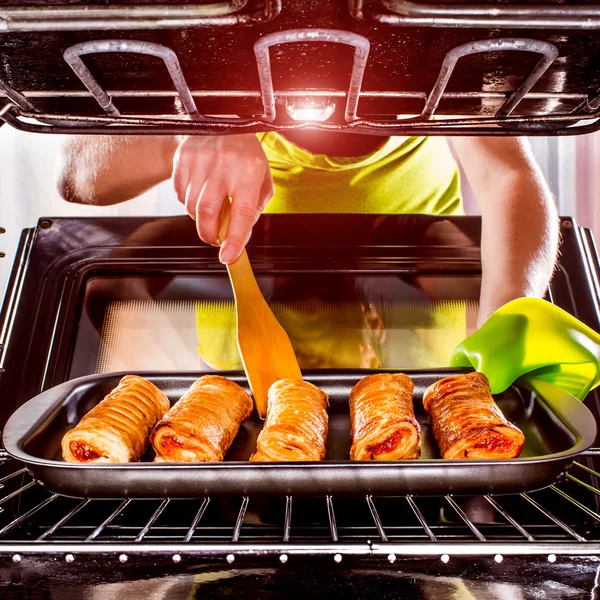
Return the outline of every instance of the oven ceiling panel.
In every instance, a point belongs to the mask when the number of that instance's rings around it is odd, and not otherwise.
[[[336,107],[328,123],[344,126],[349,122],[346,106],[356,47],[338,41],[312,41],[305,34],[300,42],[274,43],[268,49],[276,118],[266,118],[254,44],[265,35],[299,29],[340,30],[358,35],[370,44],[364,68],[356,118],[388,122],[411,116],[432,117],[494,117],[514,92],[538,66],[527,93],[508,110],[512,117],[562,115],[584,111],[594,117],[600,86],[600,3],[552,3],[537,4],[481,3],[469,11],[478,14],[494,7],[515,12],[531,10],[550,15],[545,19],[491,16],[478,20],[457,3],[422,5],[390,0],[383,2],[286,0],[228,0],[218,4],[171,2],[159,5],[155,3],[47,3],[0,3],[0,81],[29,101],[21,109],[56,114],[106,117],[110,113],[103,109],[63,57],[65,50],[79,43],[101,40],[156,43],[174,52],[198,112],[203,115],[233,115],[266,123],[265,129],[294,125],[287,108],[292,103],[311,101]],[[138,53],[121,52],[116,41],[111,52],[87,50],[79,58],[122,116],[149,115],[188,118],[163,59]],[[422,17],[399,18],[398,11],[413,12],[452,11],[454,7],[468,16],[431,18],[424,27]],[[437,101],[432,94],[448,52],[463,47],[443,84]],[[192,11],[212,13],[218,9],[225,15],[191,18]],[[151,9],[149,18],[135,11]],[[0,92],[0,106],[10,101]],[[126,19],[119,11],[130,10]],[[570,124],[560,120],[558,128]]]

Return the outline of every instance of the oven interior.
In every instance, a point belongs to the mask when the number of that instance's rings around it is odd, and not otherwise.
[[[402,0],[231,0],[191,3],[174,1],[163,4],[119,0],[108,5],[75,0],[67,3],[36,0],[16,0],[0,7],[3,61],[0,65],[0,120],[25,131],[64,133],[83,132],[104,134],[119,133],[240,133],[309,127],[326,131],[351,131],[379,135],[570,135],[599,129],[600,79],[596,67],[599,51],[600,6],[595,0],[514,4],[488,0],[475,4],[425,3]]]
[[[228,572],[234,587],[257,566],[306,576],[299,564],[315,564],[311,577],[343,587],[359,580],[367,569],[385,569],[381,585],[391,576],[387,569],[423,557],[414,577],[464,570],[465,554],[477,557],[479,573],[493,573],[504,560],[501,578],[509,584],[523,585],[522,572],[507,567],[525,554],[540,566],[535,576],[594,553],[600,538],[600,472],[594,449],[578,458],[562,480],[546,489],[519,494],[470,496],[262,497],[75,499],[46,490],[16,461],[2,454],[0,533],[0,553],[25,577],[57,560],[64,564],[64,585],[107,577],[106,561],[118,565],[118,578],[132,577],[151,558],[164,574],[184,568]],[[192,222],[184,218],[45,219],[40,227],[25,232],[5,303],[1,387],[3,420],[35,393],[72,377],[117,368],[203,371],[213,368],[199,353],[198,310],[208,310],[210,337],[230,335],[231,293],[215,249],[199,243]],[[299,215],[302,229],[290,227],[294,217],[267,214],[259,223],[248,250],[262,290],[279,315],[312,324],[294,341],[313,368],[328,368],[321,339],[325,320],[341,351],[335,355],[352,366],[365,359],[401,369],[412,359],[418,369],[442,365],[456,337],[465,334],[475,313],[480,280],[480,223],[477,217],[453,217],[345,215],[340,230],[323,242],[323,223],[319,216]],[[597,262],[591,234],[566,218],[562,220],[563,252],[548,298],[593,326],[598,327]],[[347,568],[349,582],[331,581],[331,569]],[[585,402],[598,419],[597,396],[592,392]],[[213,574],[198,587],[209,593]],[[579,571],[593,577],[591,564]],[[221,356],[232,358],[223,342]],[[391,244],[400,231],[403,244]],[[357,558],[371,562],[356,565]]]
[[[237,0],[155,3],[18,0],[0,5],[0,124],[42,133],[135,134],[212,134],[300,129],[391,135],[568,135],[600,129],[600,75],[598,71],[600,6],[597,2],[430,4],[392,0]],[[51,493],[33,480],[23,467],[0,450],[0,573],[31,590],[41,577],[53,577],[59,590],[77,582],[152,577],[147,564],[174,575],[206,569],[209,574],[196,585],[212,598],[216,580],[222,592],[274,590],[282,572],[314,590],[318,585],[357,594],[363,584],[384,592],[401,577],[414,594],[433,577],[479,579],[486,575],[499,582],[553,597],[578,597],[582,578],[593,588],[600,551],[600,466],[596,447],[578,459],[560,482],[543,490],[507,496],[207,498],[75,499]],[[193,226],[184,219],[47,219],[24,231],[2,312],[0,335],[0,424],[24,401],[70,377],[118,369],[207,370],[237,361],[231,341],[232,298],[214,250],[199,244]],[[330,339],[341,340],[333,366],[428,368],[443,365],[456,340],[472,330],[481,275],[479,220],[404,216],[381,218],[355,214],[334,231],[309,216],[263,218],[248,249],[262,290],[282,320],[311,322],[310,328],[298,328],[294,342],[304,366],[331,367]],[[591,233],[562,218],[562,255],[548,298],[598,331],[600,327],[598,260]],[[594,391],[585,401],[598,419],[598,397]],[[220,339],[216,349],[204,340]]]
[[[477,276],[443,275],[326,273],[280,274],[276,272],[259,276],[259,287],[290,337],[301,367],[305,369],[334,368],[423,369],[447,366],[452,351],[472,328],[476,320],[480,280]],[[235,337],[235,308],[230,282],[221,273],[167,277],[92,277],[86,282],[82,312],[78,323],[69,377],[119,371],[201,371],[242,369]]]

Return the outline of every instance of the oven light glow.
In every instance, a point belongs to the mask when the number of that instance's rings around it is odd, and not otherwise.
[[[320,122],[325,121],[332,115],[335,109],[335,104],[333,103],[318,104],[313,101],[305,101],[302,103],[288,102],[286,108],[288,113],[291,118],[297,121],[316,121]]]

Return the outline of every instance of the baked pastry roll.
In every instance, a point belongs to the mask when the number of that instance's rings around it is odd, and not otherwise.
[[[492,397],[487,377],[483,373],[474,372],[467,374],[447,377],[430,386],[424,394],[423,404],[430,417],[434,435],[443,459],[488,459],[513,458],[519,456],[524,443],[524,434],[506,419]]]
[[[156,462],[218,462],[223,460],[224,456],[237,434],[241,424],[252,412],[253,405],[251,397],[236,383],[224,377],[215,375],[206,375],[197,380],[191,387],[158,423],[151,435],[151,442],[157,455]]]
[[[272,384],[268,393],[268,406],[265,424],[257,440],[257,451],[250,459],[255,462],[320,461],[325,458],[328,427],[328,417],[327,413],[328,397],[321,389],[305,381],[298,379],[283,379]]]
[[[128,375],[121,379],[117,387],[108,394],[103,400],[84,416],[76,427],[65,434],[62,440],[62,452],[64,460],[68,462],[91,463],[107,463],[134,462],[140,459],[148,443],[150,434],[155,425],[171,405],[166,395],[150,382],[140,376]]]
[[[349,396],[352,446],[350,452],[350,460],[393,460],[418,458],[420,454],[420,427],[415,417],[413,406],[413,396],[414,384],[410,378],[403,374],[394,374],[382,373],[365,377],[355,385]]]

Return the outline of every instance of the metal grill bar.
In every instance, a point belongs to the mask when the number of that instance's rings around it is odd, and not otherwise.
[[[101,534],[108,524],[122,512],[130,503],[132,499],[126,499],[86,538],[85,542],[90,542],[94,540]]]
[[[503,125],[503,132],[508,130],[512,126],[528,125],[533,123],[572,124],[575,117],[579,116],[572,113],[567,114],[497,117],[476,117],[450,118],[434,122],[419,120],[376,121],[362,118],[346,124],[319,122],[304,123],[297,122],[274,125],[254,118],[250,119],[210,120],[199,122],[186,121],[174,116],[160,117],[145,115],[114,118],[99,116],[90,117],[78,115],[43,113],[29,113],[19,110],[15,105],[7,104],[0,112],[0,117],[16,128],[47,133],[65,131],[69,131],[68,127],[60,127],[65,123],[84,126],[86,132],[104,133],[108,132],[126,135],[133,131],[138,132],[143,130],[132,127],[147,127],[146,133],[153,135],[159,127],[164,131],[179,133],[187,133],[194,131],[199,134],[214,133],[213,128],[217,128],[216,134],[227,134],[236,130],[247,131],[258,128],[262,131],[273,130],[290,131],[309,128],[336,131],[345,129],[360,130],[366,127],[379,131],[414,130],[421,131],[426,126],[433,130],[450,129],[461,132],[460,127]],[[18,121],[18,117],[37,120],[54,125],[47,127]],[[589,121],[600,118],[600,110],[580,116]],[[119,123],[119,129],[94,127],[94,125],[113,125]]]
[[[360,91],[370,47],[369,41],[363,36],[342,30],[324,29],[296,29],[265,35],[256,42],[254,49],[259,75],[261,91],[264,109],[264,118],[268,121],[275,121],[276,111],[270,60],[269,47],[276,45],[298,42],[328,42],[349,45],[355,48],[354,60],[350,82],[347,94],[345,117],[346,122],[351,122],[357,118],[357,113]]]
[[[508,513],[489,495],[485,495],[484,497],[501,516],[524,536],[527,540],[531,542],[535,542],[535,538],[526,530]]]
[[[331,495],[326,497],[326,498],[327,509],[330,528],[331,538],[333,542],[338,542],[339,540],[337,527],[335,514]]]
[[[572,463],[574,464],[573,465],[591,474],[596,477],[600,478],[600,473],[576,461]]]
[[[554,136],[585,134],[600,130],[600,111],[584,115],[585,123],[574,128],[574,114],[497,117],[474,117],[456,118],[433,121],[410,120],[379,121],[360,119],[344,124],[322,122],[273,124],[259,119],[243,119],[199,121],[184,121],[180,119],[144,116],[136,117],[91,117],[66,114],[32,113],[21,111],[13,104],[8,104],[0,110],[0,118],[18,130],[37,133],[71,134],[79,132],[98,135],[220,135],[244,132],[249,133],[268,131],[290,131],[308,128],[326,131],[350,131],[381,135],[442,135],[512,136],[517,135],[541,136],[550,133]],[[22,120],[33,118],[34,122]],[[532,124],[537,126],[534,130]]]
[[[0,483],[4,483],[9,480],[19,475],[27,473],[27,469],[26,468],[22,468],[2,478],[0,478]]]
[[[458,505],[451,496],[445,496],[445,498],[448,503],[458,515],[477,538],[481,541],[486,541],[485,537],[468,517],[462,509]]]
[[[562,497],[593,518],[600,523],[600,515],[594,511],[584,505],[577,500],[573,498],[568,494],[554,485],[549,488]]]
[[[499,39],[483,40],[472,42],[456,47],[446,54],[442,64],[438,78],[421,114],[421,119],[430,119],[437,108],[459,59],[472,54],[501,51],[524,51],[542,54],[543,58],[537,63],[533,70],[511,95],[502,107],[496,112],[496,117],[506,117],[511,113],[558,56],[558,49],[552,44],[538,40],[515,38],[505,38]]]
[[[411,496],[407,496],[406,499],[410,507],[420,523],[430,540],[437,543],[437,538],[430,527],[416,504]]]
[[[526,493],[522,493],[521,496],[522,497],[556,525],[575,539],[580,542],[584,542],[587,540],[578,534],[561,520]]]
[[[525,5],[505,5],[496,3],[480,4],[437,4],[413,2],[408,0],[383,0],[380,5],[389,11],[371,10],[365,7],[365,0],[349,0],[349,9],[352,16],[358,19],[368,18],[377,22],[405,27],[438,27],[530,29],[534,28],[553,29],[600,29],[600,11],[596,6],[584,5],[563,5],[555,6],[544,4],[539,6]]]
[[[248,0],[225,0],[208,4],[127,6],[91,6],[79,7],[57,6],[53,7],[9,8],[0,9],[0,32],[89,31],[107,31],[186,28],[209,26],[231,26],[270,21],[281,12],[281,0],[266,0],[263,9],[253,13],[241,12]]]
[[[2,93],[23,110],[30,111],[35,111],[35,109],[31,103],[20,93],[15,90],[0,80],[0,92]]]
[[[0,505],[4,504],[13,498],[21,494],[32,487],[36,485],[36,481],[32,481],[14,491],[1,499],[0,500]]]
[[[0,530],[0,538],[2,537],[29,519],[33,515],[58,498],[59,496],[58,494],[54,494],[49,497],[19,517],[15,519]]]
[[[588,101],[587,101],[586,105],[583,110],[583,112],[592,112],[598,110],[599,107],[600,109],[600,94],[594,97]]]
[[[378,533],[380,537],[383,542],[387,542],[388,540],[378,513],[372,498],[369,494],[366,498],[367,503],[374,521],[377,528]]]
[[[232,537],[232,542],[238,542],[243,524],[249,501],[249,497],[244,497],[239,511],[236,523]]]
[[[292,496],[286,496],[285,516],[284,520],[283,541],[285,542],[289,542],[290,538],[291,525],[292,513]]]
[[[157,520],[166,508],[170,502],[170,498],[165,498],[153,514],[142,530],[141,530],[135,540],[137,542],[141,542],[147,534]]]
[[[37,541],[42,541],[46,539],[51,536],[77,513],[88,505],[92,501],[89,498],[84,500],[75,507],[65,515],[50,528],[37,538]]]
[[[600,496],[600,490],[584,482],[568,473],[567,473],[566,477],[570,480],[587,489],[593,493]]]
[[[585,488],[597,496],[600,496],[600,490],[580,479],[578,479],[569,473],[567,473],[567,479],[569,479],[575,483]]]
[[[209,497],[204,498],[202,503],[194,518],[190,527],[185,536],[184,541],[186,543],[190,542],[200,521],[206,510],[210,501]]]
[[[114,117],[122,116],[112,102],[112,99],[104,90],[83,62],[81,56],[90,54],[103,53],[132,53],[152,56],[162,59],[184,107],[192,119],[197,120],[203,119],[198,112],[194,101],[182,71],[176,54],[169,47],[147,41],[125,40],[96,40],[77,44],[68,48],[63,55],[65,60],[106,113]]]
[[[345,90],[323,88],[318,90],[274,90],[274,98],[345,98],[347,93]],[[525,98],[531,100],[548,100],[585,101],[586,105],[596,111],[600,106],[594,106],[592,101],[588,101],[589,95],[581,93],[557,92],[528,92]],[[195,89],[190,91],[194,98],[262,98],[259,90],[205,90]],[[360,98],[413,99],[426,100],[428,93],[421,91],[360,90]],[[93,97],[89,91],[79,90],[24,90],[22,93],[25,98],[88,98]],[[129,98],[175,98],[178,92],[170,90],[109,90],[105,92],[112,97]],[[442,99],[506,99],[511,95],[507,92],[487,91],[472,91],[468,92],[452,91],[445,91]],[[0,88],[0,98],[3,92]],[[600,97],[595,100],[600,101]]]

